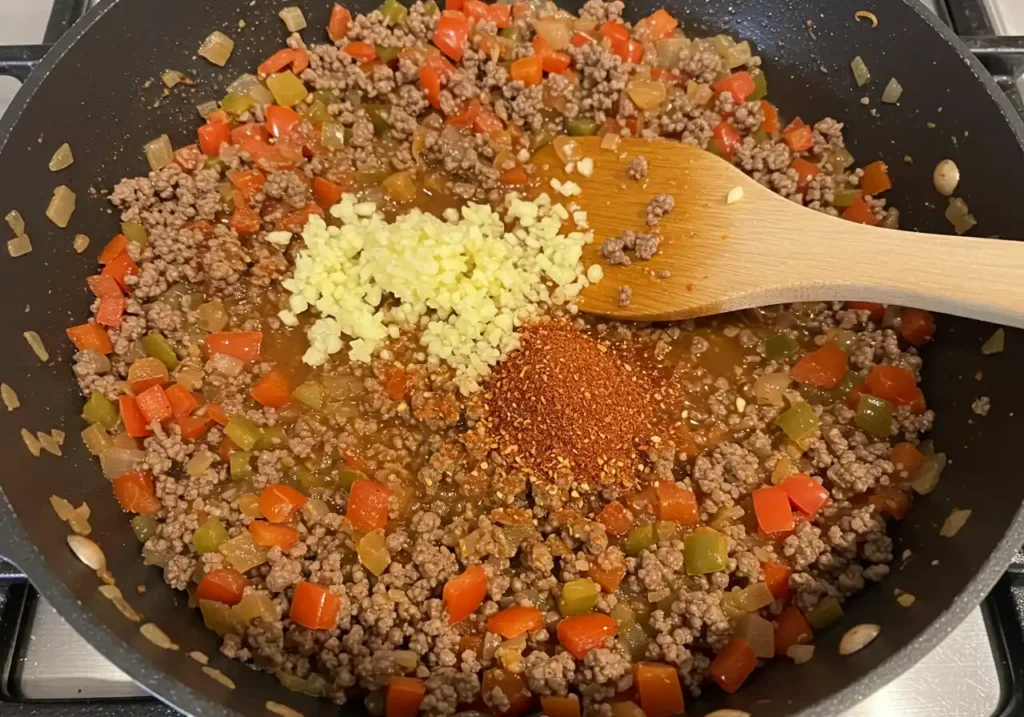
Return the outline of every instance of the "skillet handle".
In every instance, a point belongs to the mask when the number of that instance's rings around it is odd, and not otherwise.
[[[24,46],[0,46],[0,75],[5,75],[13,77],[23,83],[38,64],[49,49],[48,45],[28,45]]]

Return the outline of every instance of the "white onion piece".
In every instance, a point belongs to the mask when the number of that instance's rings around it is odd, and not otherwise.
[[[230,57],[234,47],[234,42],[230,37],[219,31],[214,31],[201,43],[198,54],[214,64],[220,66],[224,66]]]
[[[76,195],[69,187],[62,185],[56,188],[46,211],[46,216],[55,224],[61,228],[66,228],[75,209],[76,201]]]

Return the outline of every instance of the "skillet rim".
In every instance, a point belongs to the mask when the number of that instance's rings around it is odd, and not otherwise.
[[[77,599],[70,589],[47,568],[44,556],[28,538],[0,483],[0,534],[6,558],[23,570],[35,588],[75,630],[106,658],[152,695],[174,709],[190,715],[221,714],[242,717],[241,713],[188,687],[170,674],[154,667],[126,642],[120,639]],[[859,679],[794,715],[798,717],[841,713],[880,689],[907,670],[932,650],[980,604],[1006,570],[1013,556],[1024,542],[1024,508],[1022,504],[994,550],[979,567],[975,575],[949,606],[912,641],[902,646]],[[95,24],[121,0],[102,0],[55,43],[23,84],[0,121],[0,156],[6,147],[11,131],[52,69]],[[1024,123],[989,73],[954,32],[917,0],[900,0],[963,59],[1000,111],[1020,146],[1024,150]],[[133,711],[138,699],[119,702]]]

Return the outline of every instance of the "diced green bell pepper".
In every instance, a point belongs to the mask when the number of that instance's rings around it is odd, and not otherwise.
[[[867,394],[860,394],[855,422],[858,427],[877,438],[888,438],[891,432],[893,413],[893,407],[889,401]]]
[[[148,233],[143,225],[138,223],[121,223],[122,233],[128,240],[141,246],[146,246],[149,242]]]
[[[788,409],[776,417],[775,422],[786,434],[788,438],[799,445],[803,445],[808,440],[813,437],[820,424],[820,420],[811,405],[805,402],[801,402],[793,405]]]
[[[215,518],[210,518],[195,531],[193,538],[193,546],[197,553],[202,554],[214,552],[229,538],[228,532],[222,522]]]
[[[580,615],[588,612],[596,605],[599,595],[598,586],[589,578],[581,578],[568,582],[563,587],[559,599],[559,611],[564,616]]]
[[[179,362],[176,353],[167,339],[160,332],[151,332],[142,338],[142,346],[147,356],[160,360],[169,370],[173,370],[177,367]]]
[[[679,528],[678,524],[672,521],[657,521],[654,525],[654,532],[656,541],[659,542],[675,539],[678,534]]]
[[[863,382],[863,377],[851,370],[847,370],[843,377],[833,390],[837,400],[843,400],[850,392],[854,388]]]
[[[258,426],[245,416],[237,415],[231,418],[224,430],[225,435],[243,450],[250,450],[254,448],[263,434]]]
[[[566,126],[567,132],[570,136],[592,136],[597,134],[599,127],[599,123],[595,120],[591,118],[574,118],[567,120]]]
[[[626,625],[620,624],[617,633],[617,639],[630,655],[632,660],[635,662],[643,661],[646,656],[648,647],[650,643],[650,638],[639,624],[634,622]]]
[[[784,334],[776,334],[766,339],[765,344],[765,357],[769,360],[778,361],[782,361],[791,357],[799,351],[799,346],[795,340],[789,336]]]
[[[817,605],[806,613],[806,618],[809,625],[816,630],[822,630],[842,619],[844,613],[841,606],[836,598],[831,596],[827,596],[819,601]]]
[[[767,95],[768,91],[766,76],[764,72],[760,70],[755,70],[750,73],[754,83],[754,90],[747,98],[748,101],[756,101],[764,99]]]
[[[849,188],[835,190],[834,195],[833,204],[838,207],[847,207],[852,206],[855,200],[862,195],[861,190]]]
[[[315,99],[311,104],[303,106],[306,108],[303,113],[306,118],[315,123],[320,123],[325,122],[331,119],[331,115],[328,111],[327,106]]]
[[[826,156],[826,163],[832,170],[832,174],[838,174],[854,164],[855,160],[851,153],[846,148],[836,148],[829,151]]]
[[[809,385],[799,385],[798,390],[806,402],[812,405],[827,406],[835,403],[835,395],[833,390],[816,387]]]
[[[255,100],[247,94],[243,95],[241,94],[229,93],[220,102],[221,107],[226,111],[234,115],[240,115],[249,110],[255,105]]]
[[[619,600],[610,612],[610,616],[619,624],[620,628],[619,634],[621,635],[621,626],[636,623],[636,617],[632,608],[625,601]]]
[[[396,0],[385,0],[384,4],[381,6],[379,10],[386,24],[393,26],[404,25],[408,12],[407,8]]]
[[[135,536],[140,543],[144,543],[150,538],[156,535],[158,524],[155,518],[149,515],[137,515],[131,519],[131,528]]]
[[[255,450],[270,450],[276,448],[287,447],[288,437],[283,427],[277,426],[269,426],[261,429],[260,436],[255,445]]]
[[[499,32],[499,36],[512,41],[513,43],[518,42],[520,34],[519,28],[515,26],[511,26],[506,28],[502,28]]]
[[[627,554],[631,555],[635,555],[655,544],[654,528],[653,523],[632,529],[627,536],[624,548]]]
[[[428,16],[432,16],[436,15],[439,11],[439,7],[435,0],[429,0],[424,4],[423,9],[424,13]]]
[[[350,490],[352,485],[358,480],[367,478],[362,472],[349,469],[342,469],[339,473],[339,483],[346,491]]]
[[[111,401],[97,391],[92,392],[83,409],[82,418],[91,424],[99,424],[108,429],[113,429],[117,424],[119,420],[118,410]]]
[[[251,465],[251,453],[247,451],[232,451],[229,455],[229,459],[230,473],[233,480],[243,480],[251,476],[253,472]]]
[[[313,382],[305,382],[296,387],[292,394],[295,399],[301,403],[315,410],[319,410],[323,407],[324,393],[323,387],[319,383]]]
[[[375,45],[378,57],[381,62],[388,63],[398,58],[399,54],[400,48],[396,46],[384,45]]]
[[[390,130],[391,126],[389,119],[390,109],[389,105],[377,104],[364,104],[363,107],[374,127],[375,136],[379,138],[384,136]]]
[[[720,533],[711,529],[702,529],[687,535],[684,541],[684,559],[687,575],[700,575],[724,570],[728,562],[728,546],[726,537]]]
[[[322,476],[302,464],[298,464],[294,470],[294,476],[296,481],[306,489],[324,487],[329,483]]]

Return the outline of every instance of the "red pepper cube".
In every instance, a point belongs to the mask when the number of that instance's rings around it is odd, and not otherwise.
[[[791,503],[805,513],[811,516],[829,501],[829,492],[818,482],[808,476],[802,475],[794,475],[787,478],[780,484],[788,496]]]
[[[754,491],[752,495],[755,515],[759,526],[764,533],[769,535],[791,531],[795,528],[795,521],[787,492],[780,486],[771,486]]]

